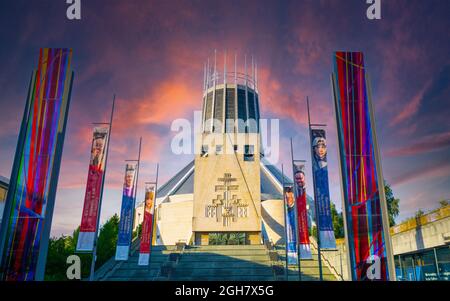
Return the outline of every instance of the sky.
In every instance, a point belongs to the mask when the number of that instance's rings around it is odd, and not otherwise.
[[[171,130],[172,121],[179,118],[194,119],[193,110],[201,110],[204,62],[213,58],[215,49],[220,65],[226,50],[229,63],[236,52],[239,66],[243,65],[244,55],[252,55],[257,59],[261,117],[280,119],[280,160],[277,165],[290,166],[289,138],[293,138],[295,158],[310,159],[305,96],[310,98],[312,123],[327,123],[329,173],[331,198],[340,211],[342,201],[337,159],[336,123],[333,115],[330,79],[333,51],[364,51],[366,67],[370,77],[383,176],[392,187],[395,197],[400,198],[400,212],[397,222],[413,215],[419,209],[426,211],[438,207],[440,200],[450,198],[450,1],[381,0],[381,20],[369,20],[366,16],[367,5],[364,0],[229,1],[207,1],[97,0],[81,1],[81,20],[67,20],[65,0],[3,0],[0,5],[0,174],[9,178],[31,73],[37,66],[40,47],[67,47],[73,49],[73,69],[75,74],[52,227],[52,235],[70,234],[80,223],[86,182],[93,122],[108,122],[113,95],[117,95],[101,218],[102,222],[120,210],[122,184],[125,160],[137,158],[139,136],[143,138],[142,159],[139,186],[142,191],[144,182],[154,180],[156,163],[160,164],[160,184],[164,182],[193,159],[193,155],[174,155],[169,145],[177,132]],[[138,203],[144,194],[141,190],[138,194]]]

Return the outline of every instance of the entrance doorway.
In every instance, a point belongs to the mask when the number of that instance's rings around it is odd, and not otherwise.
[[[209,243],[209,245],[244,245],[249,244],[248,240],[247,239],[247,233],[243,232],[219,232],[217,233],[209,233],[208,237]]]

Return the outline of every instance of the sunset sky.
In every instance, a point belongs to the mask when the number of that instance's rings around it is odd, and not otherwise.
[[[231,62],[235,52],[241,65],[245,54],[254,56],[258,62],[260,102],[262,118],[280,118],[281,144],[279,166],[290,164],[289,137],[293,138],[296,158],[310,160],[305,96],[310,96],[312,122],[327,124],[331,199],[341,209],[340,181],[337,162],[336,127],[333,115],[330,79],[333,51],[363,51],[372,86],[373,100],[384,177],[400,200],[400,214],[398,222],[413,215],[418,209],[430,210],[439,206],[439,200],[450,198],[450,0],[382,1],[382,20],[367,20],[365,0],[229,1],[206,1],[96,0],[82,1],[82,20],[72,21],[66,19],[66,0],[4,0],[0,5],[0,174],[9,179],[31,72],[37,67],[39,47],[67,47],[73,49],[73,68],[75,75],[51,235],[71,234],[80,222],[86,182],[93,122],[107,122],[114,92],[117,98],[101,221],[120,211],[124,160],[136,158],[139,136],[143,137],[143,155],[137,203],[143,200],[143,183],[153,179],[156,163],[160,163],[160,185],[167,180],[192,159],[194,155],[173,155],[169,145],[176,132],[171,131],[171,122],[178,118],[194,119],[193,110],[200,110],[204,64],[208,58],[212,59],[216,48],[220,66],[225,49]],[[312,185],[307,192],[312,195]],[[311,183],[311,171],[307,176]]]

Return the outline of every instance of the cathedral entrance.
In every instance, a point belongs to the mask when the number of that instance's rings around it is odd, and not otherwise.
[[[209,233],[208,237],[209,243],[209,245],[244,245],[248,244],[247,239],[247,234],[244,232],[224,232],[220,233]]]
[[[196,232],[194,245],[254,245],[261,244],[261,232]]]

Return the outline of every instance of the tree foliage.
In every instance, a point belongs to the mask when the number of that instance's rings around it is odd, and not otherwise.
[[[390,186],[390,185],[385,182],[385,193],[387,205],[388,214],[389,218],[389,223],[390,227],[394,226],[395,224],[395,219],[399,214],[399,204],[400,200],[399,199],[394,197],[393,192]]]
[[[335,204],[331,202],[331,211],[332,221],[335,237],[336,238],[344,238],[344,228],[343,213],[336,210],[336,208]]]
[[[399,214],[399,204],[400,200],[394,197],[394,195],[390,185],[385,182],[385,193],[390,227],[395,226],[395,219]],[[342,212],[337,212],[335,205],[331,201],[331,212],[334,232],[336,238],[344,238],[344,223],[343,216]]]
[[[58,238],[55,237],[50,239],[49,243],[46,269],[45,280],[57,280],[62,281],[67,280],[66,271],[69,265],[66,262],[68,256],[76,254],[81,258],[81,279],[89,277],[90,269],[92,258],[92,254],[85,254],[75,253],[80,228],[79,227],[73,232],[72,236],[66,236],[64,235]],[[100,228],[97,249],[96,269],[103,265],[106,261],[114,255],[118,234],[119,218],[117,214],[108,219],[105,224]]]

